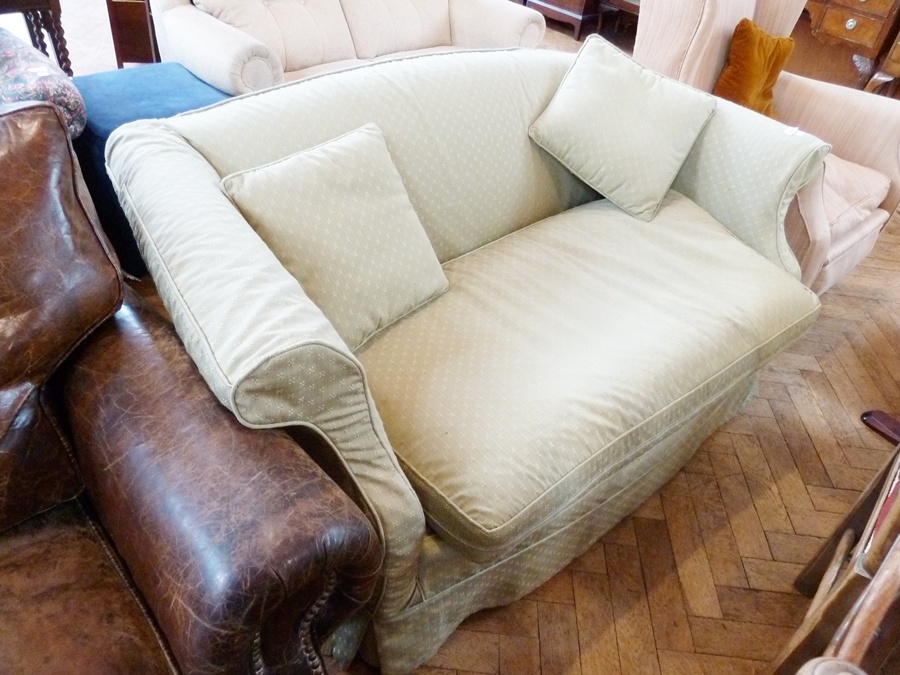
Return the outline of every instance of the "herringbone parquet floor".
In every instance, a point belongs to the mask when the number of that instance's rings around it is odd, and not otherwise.
[[[809,601],[792,590],[793,578],[837,524],[877,470],[891,457],[892,446],[858,421],[862,411],[875,408],[900,412],[900,225],[886,229],[873,253],[843,282],[822,297],[823,311],[811,331],[762,371],[759,393],[737,416],[711,437],[679,474],[583,556],[527,597],[507,607],[484,611],[466,620],[420,674],[427,675],[482,673],[564,675],[741,675],[762,672],[800,623]],[[372,671],[356,662],[349,672],[359,675]]]

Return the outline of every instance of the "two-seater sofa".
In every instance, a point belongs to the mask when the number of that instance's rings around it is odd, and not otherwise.
[[[545,21],[540,12],[506,0],[149,0],[161,59],[178,62],[207,83],[233,96],[320,73],[346,68],[361,62],[393,58],[416,53],[472,48],[535,47],[544,35]]]
[[[250,427],[284,427],[342,480],[374,519],[386,547],[383,586],[369,624],[346,624],[335,643],[337,657],[347,658],[364,628],[363,655],[389,673],[408,672],[429,658],[466,615],[515,600],[548,579],[672,477],[708,435],[733,415],[753,392],[758,369],[811,325],[819,307],[818,298],[798,281],[799,269],[782,232],[785,210],[799,187],[819,169],[829,146],[762,116],[650,74],[597,38],[588,39],[616,83],[576,84],[570,94],[590,93],[586,116],[563,125],[563,131],[584,131],[618,145],[619,160],[599,173],[628,190],[648,181],[665,162],[667,140],[683,133],[679,106],[659,117],[656,97],[625,97],[628,83],[645,79],[716,108],[694,132],[653,219],[633,216],[586,185],[528,135],[572,77],[573,55],[539,50],[457,52],[385,62],[284,85],[165,120],[135,122],[117,129],[107,147],[108,167],[149,269],[182,339],[218,399]],[[335,295],[355,304],[349,320],[374,311],[367,335],[347,331],[348,313],[333,311]],[[623,143],[622,124],[649,120],[650,138]],[[422,281],[422,303],[382,310]],[[356,141],[388,148],[388,163],[350,147]],[[408,218],[411,207],[422,225],[396,237],[394,222]],[[406,283],[383,286],[382,273],[411,271]],[[376,212],[384,199],[393,200],[395,220],[380,221]],[[387,186],[392,172],[402,184],[402,195]],[[273,230],[270,210],[288,215]],[[616,152],[587,156],[601,165]],[[289,273],[305,254],[309,267]]]

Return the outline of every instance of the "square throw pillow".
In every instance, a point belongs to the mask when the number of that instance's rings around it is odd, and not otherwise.
[[[734,32],[727,62],[713,90],[715,95],[774,118],[773,89],[779,75],[793,51],[794,43],[793,38],[777,38],[769,35],[749,19],[745,18],[738,23]]]
[[[582,180],[629,214],[646,221],[651,220],[703,128],[715,110],[716,98],[644,68],[601,37],[592,34],[587,39],[548,106],[529,129],[531,138]]]
[[[367,125],[345,135],[266,165],[230,175],[222,179],[221,186],[283,266],[294,276],[352,350],[357,349],[375,333],[447,290],[449,285],[430,242],[412,206],[379,127]]]

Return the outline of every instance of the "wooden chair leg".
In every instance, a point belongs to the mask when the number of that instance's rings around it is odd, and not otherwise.
[[[861,666],[867,672],[877,673],[896,647],[900,636],[900,539],[898,539],[875,575],[866,592],[855,606],[825,652],[824,656],[833,656]]]
[[[43,31],[42,22],[39,10],[30,10],[23,13],[25,18],[27,28],[33,46],[49,57],[49,55]]]
[[[877,410],[872,410],[863,413],[861,417],[863,423],[871,429],[891,442],[895,445],[900,444],[900,420],[883,411]]]
[[[57,61],[61,69],[71,78],[73,75],[69,53],[59,14],[50,10],[43,10],[42,15],[43,19],[56,55]]]
[[[878,501],[884,484],[894,462],[889,460],[873,479],[854,506],[814,556],[799,573],[794,582],[794,586],[801,594],[812,598],[816,593],[820,583],[834,558],[840,542],[846,530],[853,530],[856,538],[860,537]]]

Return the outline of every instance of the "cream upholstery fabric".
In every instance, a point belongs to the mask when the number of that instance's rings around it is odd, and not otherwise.
[[[807,269],[817,270],[816,276],[808,275],[802,280],[819,293],[826,291],[847,273],[872,250],[878,235],[889,218],[888,212],[878,207],[883,201],[891,185],[887,177],[873,170],[841,159],[831,154],[824,161],[824,172],[801,190],[797,197],[797,212],[804,222],[825,223],[824,227],[815,231],[823,239],[812,245],[810,238],[794,237],[790,243]],[[794,228],[802,234],[810,232],[805,228]]]
[[[786,37],[790,35],[806,4],[806,0],[756,0],[756,5],[752,17],[754,22],[770,35],[778,37]]]
[[[493,0],[449,0],[451,44],[459,47],[470,48],[506,47],[511,46],[536,47],[544,36],[546,26],[543,15],[536,11],[532,11],[525,21],[518,20],[522,6],[509,2],[497,2]]]
[[[810,325],[819,307],[815,295],[749,249],[699,207],[676,193],[670,193],[653,224],[628,216],[606,200],[591,203],[543,221],[445,265],[453,291],[369,343],[359,354],[389,438],[423,504],[428,521],[438,533],[475,559],[496,559],[561,509],[569,508],[605,476],[622,471],[643,446],[664,435],[733,382],[743,379]],[[643,274],[633,275],[633,251],[640,250]]]
[[[197,6],[190,0],[149,0],[161,59],[178,62],[205,81],[227,93],[237,95],[318,74],[372,61],[357,56],[341,0],[198,0]],[[407,52],[441,49],[535,47],[545,32],[544,15],[519,3],[497,0],[356,0],[350,12],[359,30],[359,39],[371,53],[380,52],[380,59]],[[389,43],[399,45],[398,51],[384,51]]]
[[[229,175],[221,181],[224,189],[285,268],[295,277],[353,351],[380,330],[447,290],[448,282],[404,189],[380,130],[372,124],[341,137],[266,165]]]
[[[372,58],[388,53],[451,44],[448,0],[341,0],[341,5],[359,58]]]
[[[734,28],[741,18],[753,16],[755,0],[643,0],[635,38],[634,59],[650,69],[707,92],[712,90],[727,57]]]
[[[875,170],[852,163],[833,155],[825,157],[822,201],[833,238],[842,240],[852,236],[852,230],[862,221],[869,217],[885,199],[890,186],[889,179]],[[801,213],[804,208],[803,199],[800,203]]]
[[[880,207],[892,214],[900,203],[900,102],[894,99],[806,78],[785,71],[778,80],[775,91],[775,100],[780,120],[789,125],[796,126],[813,135],[825,140],[833,146],[833,153],[842,159],[874,170],[888,177],[891,184],[887,197]],[[838,109],[842,114],[833,114]]]
[[[629,213],[643,220],[651,220],[698,136],[715,110],[716,99],[644,68],[601,37],[592,34],[586,40],[550,104],[528,131],[533,139],[591,187]]]
[[[385,674],[407,672],[434,652],[458,620],[479,608],[514,599],[551,575],[675,472],[704,437],[734,412],[748,392],[749,379],[725,390],[667,435],[644,446],[633,471],[609,476],[623,485],[602,483],[527,535],[506,557],[481,565],[426,535],[423,508],[405,475],[384,428],[365,370],[324,316],[217,186],[221,177],[310,147],[371,122],[384,130],[394,162],[426,231],[448,261],[508,234],[517,239],[523,226],[594,199],[595,195],[528,139],[526,130],[551,99],[573,57],[540,49],[443,54],[388,62],[282,86],[170,119],[140,121],[116,129],[107,145],[107,167],[154,280],[189,353],[219,400],[250,426],[303,426],[322,436],[336,466],[343,466],[380,530],[386,548],[383,591],[371,627]],[[790,267],[780,255],[782,205],[793,184],[807,182],[820,166],[824,144],[809,136],[787,135],[777,122],[722,104],[691,152],[678,179],[699,205],[776,266]],[[618,281],[644,288],[655,267],[642,264],[641,249],[632,249],[630,277]],[[752,199],[738,190],[731,199],[733,183],[755,185]],[[455,293],[452,288],[425,311],[438,306]],[[415,314],[394,325],[385,335],[417,318]],[[745,135],[763,139],[756,145],[747,142]],[[616,493],[606,502],[599,495]]]
[[[324,63],[357,57],[349,30],[340,5],[333,0],[246,0],[195,0],[194,4],[217,19],[263,42],[277,55],[281,62],[284,70],[292,71]]]

